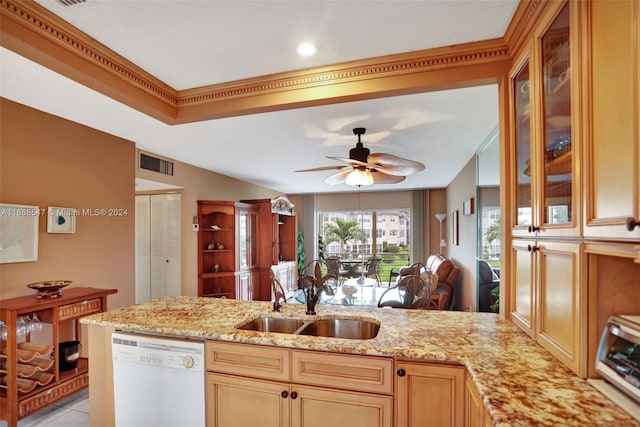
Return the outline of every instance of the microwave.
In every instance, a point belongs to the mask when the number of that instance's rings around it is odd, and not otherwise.
[[[624,407],[637,419],[640,412],[640,315],[617,315],[609,318],[602,334],[596,358],[595,369],[602,376],[612,393],[606,393],[610,398],[615,393],[627,398]],[[615,399],[616,403],[620,403]]]

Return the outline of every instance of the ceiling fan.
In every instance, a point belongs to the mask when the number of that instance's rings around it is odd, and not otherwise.
[[[297,172],[308,172],[330,170],[339,170],[339,172],[326,178],[325,182],[331,185],[344,184],[355,186],[361,186],[375,184],[391,184],[403,181],[407,176],[426,169],[422,163],[385,153],[375,153],[371,154],[369,149],[364,147],[361,141],[361,136],[366,133],[366,128],[354,128],[353,133],[359,138],[356,146],[349,151],[349,158],[326,156],[332,159],[348,163],[350,165],[343,165],[327,166],[294,171]]]

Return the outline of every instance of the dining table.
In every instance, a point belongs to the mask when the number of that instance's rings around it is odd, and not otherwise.
[[[340,259],[339,263],[340,262],[348,271],[345,276],[351,277],[355,277],[359,275],[364,269],[364,265],[366,261],[362,259]],[[362,270],[360,271],[357,270],[358,265],[362,267]]]
[[[377,283],[375,279],[358,277],[345,280],[341,285],[336,287],[334,291],[334,295],[329,295],[324,291],[320,297],[318,303],[325,304],[353,306],[366,307],[377,307],[379,299],[382,294],[387,288],[380,287],[376,286]],[[300,289],[295,292],[294,297],[297,302],[305,303],[305,293]]]
[[[364,307],[369,307],[373,308],[378,307],[378,303],[383,293],[390,288],[378,286],[375,278],[355,277],[346,280],[339,286],[334,289],[334,295],[329,295],[323,292],[318,301],[319,304],[325,304]],[[432,308],[441,310],[447,293],[437,290],[432,292],[430,297],[432,304]],[[295,302],[302,303],[306,303],[304,291],[300,289],[294,293]]]

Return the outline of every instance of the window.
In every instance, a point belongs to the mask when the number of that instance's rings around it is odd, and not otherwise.
[[[406,210],[383,210],[385,211],[345,212],[318,212],[318,242],[322,242],[325,250],[319,255],[325,258],[329,256],[337,256],[343,259],[356,259],[361,258],[365,260],[373,256],[378,256],[382,258],[380,269],[380,274],[383,279],[388,277],[392,268],[409,264],[411,251],[410,242],[410,212]]]

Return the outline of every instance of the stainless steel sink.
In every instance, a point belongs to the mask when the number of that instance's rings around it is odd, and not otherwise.
[[[304,324],[304,321],[300,319],[273,317],[259,317],[238,327],[238,329],[249,330],[264,332],[275,332],[292,334]]]
[[[303,335],[329,337],[351,339],[365,340],[375,338],[379,330],[379,324],[372,322],[363,320],[334,318],[332,319],[320,319],[308,325],[298,332],[299,335]]]

